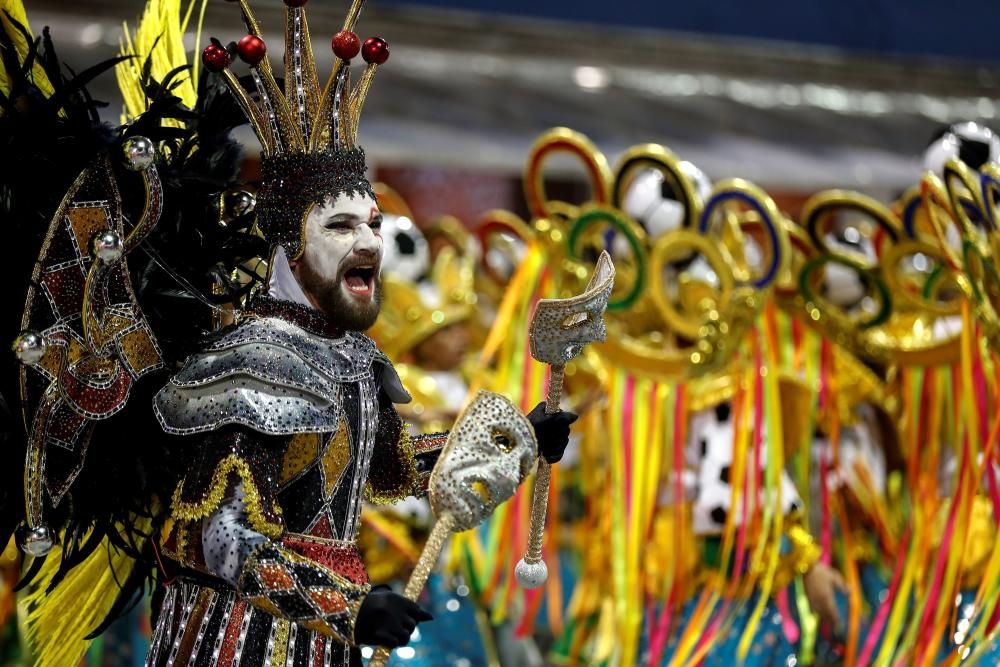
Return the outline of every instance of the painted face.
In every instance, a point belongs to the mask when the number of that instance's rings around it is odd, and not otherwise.
[[[454,516],[457,531],[471,529],[486,519],[501,503],[510,498],[530,471],[537,454],[537,445],[532,427],[525,417],[504,397],[481,390],[458,420],[432,474],[429,491],[431,504],[437,514],[449,513]]]
[[[373,324],[379,313],[381,285],[379,275],[383,253],[381,233],[382,216],[375,201],[371,197],[339,195],[336,199],[328,198],[322,206],[313,206],[307,218],[305,230],[305,247],[302,256],[291,265],[301,286],[312,304],[344,328],[350,330],[365,330]]]

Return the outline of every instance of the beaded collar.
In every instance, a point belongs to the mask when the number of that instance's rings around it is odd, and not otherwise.
[[[311,333],[328,338],[341,338],[345,333],[343,329],[335,325],[325,314],[311,307],[289,301],[276,299],[266,294],[257,294],[243,311],[245,315],[264,318],[269,317],[275,317],[291,323]]]

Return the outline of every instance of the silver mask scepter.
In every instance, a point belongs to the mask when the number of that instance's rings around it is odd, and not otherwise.
[[[581,295],[565,299],[546,299],[539,301],[532,320],[529,334],[532,358],[550,365],[550,375],[545,410],[549,414],[558,412],[561,398],[565,365],[581,353],[584,347],[591,342],[603,342],[606,338],[606,327],[603,318],[614,283],[615,269],[608,253],[604,251],[600,256],[588,286]],[[542,547],[551,473],[549,462],[539,458],[534,485],[529,540],[526,554],[515,567],[515,577],[524,588],[536,588],[547,580],[547,568],[542,558]]]
[[[446,540],[451,533],[472,529],[487,519],[497,507],[511,497],[530,472],[532,462],[537,456],[537,445],[532,425],[507,399],[495,393],[480,391],[458,419],[431,475],[429,486],[429,501],[437,519],[404,592],[405,597],[415,601],[424,587],[433,566],[437,561]],[[373,657],[369,667],[383,667],[391,654],[389,649],[379,648]]]

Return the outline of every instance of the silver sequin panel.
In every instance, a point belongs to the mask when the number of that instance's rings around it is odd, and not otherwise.
[[[342,411],[340,384],[370,379],[376,347],[364,334],[350,333],[336,340],[312,334],[282,320],[268,318],[248,320],[201,352],[188,358],[182,368],[154,398],[154,410],[165,432],[173,434],[190,434],[214,430],[226,425],[242,425],[266,434],[277,435],[336,430]]]
[[[360,409],[359,430],[357,437],[357,466],[353,472],[351,492],[348,503],[347,520],[340,537],[344,540],[353,540],[357,538],[364,495],[364,489],[368,479],[371,459],[373,454],[378,417],[375,385],[371,382],[363,382],[358,384]]]
[[[274,382],[287,388],[298,389],[320,396],[330,396],[335,385],[320,369],[313,367],[293,350],[269,344],[260,343],[244,345],[214,354],[206,354],[190,358],[186,364],[171,380],[172,385],[184,388],[193,388],[240,376],[248,376],[263,382]]]
[[[335,388],[332,396],[322,397],[300,390],[282,387],[272,382],[261,381],[249,376],[235,376],[227,379],[191,388],[179,387],[171,383],[162,389],[154,399],[154,410],[161,425],[165,432],[180,435],[212,431],[227,425],[242,425],[267,435],[286,435],[335,430],[343,410],[339,387]]]
[[[374,342],[362,333],[349,332],[340,338],[332,339],[310,333],[293,324],[277,318],[254,318],[245,321],[230,332],[206,348],[205,353],[216,352],[255,343],[269,343],[295,351],[305,362],[313,365],[335,382],[348,382],[359,381],[368,375],[376,349]]]

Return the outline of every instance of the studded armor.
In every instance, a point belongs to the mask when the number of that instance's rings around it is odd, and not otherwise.
[[[441,435],[410,438],[393,405],[409,399],[390,363],[363,334],[332,330],[317,312],[289,303],[260,297],[240,322],[190,357],[156,398],[153,406],[164,431],[179,435],[180,455],[191,461],[172,498],[172,516],[159,546],[168,570],[177,574],[168,585],[156,625],[148,665],[350,665],[355,619],[370,586],[356,544],[362,501],[391,502],[426,490],[426,479],[444,439]]]

